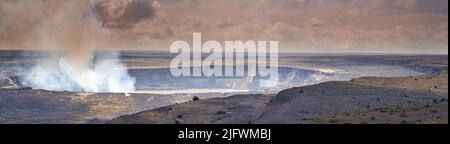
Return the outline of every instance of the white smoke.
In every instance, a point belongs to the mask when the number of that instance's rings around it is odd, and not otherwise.
[[[35,0],[29,1],[5,2],[10,8],[15,10],[12,15],[20,17],[24,19],[36,19],[36,23],[32,24],[28,31],[34,33],[23,39],[25,43],[33,44],[30,47],[49,52],[49,54],[38,60],[33,67],[23,70],[22,79],[22,84],[36,89],[52,90],[57,91],[92,92],[103,92],[126,93],[135,91],[135,79],[129,76],[127,71],[127,67],[121,63],[117,54],[105,54],[99,59],[96,58],[95,52],[101,47],[99,43],[108,38],[109,34],[109,30],[101,25],[103,23],[99,18],[96,9],[95,0],[67,0],[63,1],[59,0]],[[32,12],[28,11],[22,11],[24,5],[34,8]],[[13,19],[7,22],[13,24],[20,23],[22,19]]]
[[[92,92],[101,92],[124,93],[135,92],[135,78],[129,76],[125,65],[121,64],[117,55],[118,54],[111,54],[102,59],[95,62],[90,66],[81,68],[74,67],[73,63],[66,56],[54,55],[49,58],[39,60],[35,66],[26,72],[23,78],[22,84],[33,88],[34,89],[40,89],[58,91]]]

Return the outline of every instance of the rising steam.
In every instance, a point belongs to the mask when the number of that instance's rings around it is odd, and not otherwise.
[[[95,11],[96,6],[94,0],[67,0],[63,1],[57,0],[43,0],[41,1],[23,1],[15,2],[33,7],[34,15],[33,17],[38,19],[38,23],[33,24],[33,28],[28,30],[34,34],[26,38],[26,42],[31,42],[40,49],[51,52],[45,58],[39,59],[33,67],[24,71],[22,84],[37,89],[64,91],[91,92],[133,92],[135,89],[134,85],[135,79],[129,76],[125,65],[121,64],[117,54],[103,55],[102,58],[96,59],[94,53],[98,47],[98,42],[105,38],[108,33],[108,29],[104,28]],[[16,15],[27,15],[30,13],[20,13]]]

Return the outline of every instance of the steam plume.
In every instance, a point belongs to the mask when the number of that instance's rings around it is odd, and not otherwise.
[[[96,51],[98,46],[97,42],[102,40],[108,33],[108,29],[102,27],[102,23],[98,19],[95,9],[95,0],[44,0],[40,1],[18,1],[12,3],[22,3],[33,8],[38,21],[29,31],[35,34],[26,38],[26,42],[31,42],[37,48],[51,52],[50,56],[39,60],[33,68],[26,70],[23,79],[23,84],[36,89],[73,91],[90,92],[130,92],[134,91],[134,78],[130,77],[125,66],[121,64],[116,54],[105,56],[99,60],[94,61],[94,51]],[[30,15],[27,13],[21,13],[19,11],[17,15]]]

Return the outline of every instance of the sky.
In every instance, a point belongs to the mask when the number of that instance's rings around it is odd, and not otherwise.
[[[279,41],[281,51],[304,52],[343,53],[351,52],[358,53],[425,53],[448,54],[448,0],[77,0],[76,4],[64,4],[70,2],[57,0],[0,0],[0,49],[46,49],[45,45],[41,44],[45,37],[58,37],[52,28],[48,28],[48,23],[54,23],[51,27],[60,27],[64,29],[83,29],[93,33],[81,36],[95,37],[95,49],[104,49],[163,50],[168,50],[171,43],[177,40],[191,40],[194,32],[202,33],[204,40],[214,40],[222,42],[230,40],[255,41],[261,40],[270,41]],[[97,22],[97,28],[82,26],[84,22],[92,23],[85,20],[86,15],[94,16]],[[64,19],[55,22],[55,16],[71,11]],[[73,13],[80,14],[79,20],[72,20]],[[73,32],[63,35],[69,39],[73,36]],[[46,38],[45,43],[60,40]]]

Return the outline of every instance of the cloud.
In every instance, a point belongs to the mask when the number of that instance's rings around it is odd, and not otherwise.
[[[104,27],[108,28],[110,39],[102,47],[162,49],[167,49],[171,42],[177,40],[190,40],[193,32],[202,32],[205,39],[226,40],[280,40],[281,50],[304,51],[348,51],[363,52],[367,51],[390,52],[421,52],[425,51],[438,52],[448,52],[448,0],[245,0],[155,0],[96,0],[96,9]],[[1,4],[0,9],[0,33],[11,30],[11,26],[22,27],[26,29],[12,31],[18,33],[26,33],[28,27],[38,20],[17,16],[18,19],[10,19],[9,15],[17,10],[12,8],[6,9],[7,5]],[[13,41],[22,36],[10,36],[2,33],[0,40]],[[30,13],[39,14],[32,12],[34,5],[20,5],[26,8]],[[11,20],[15,21],[20,25],[4,24]],[[12,5],[8,0],[0,1]],[[8,44],[1,42],[0,47]]]
[[[116,1],[112,1],[106,0],[108,1],[99,1],[97,5],[100,13],[101,13],[101,17],[108,27],[117,28],[131,28],[138,23],[151,18],[155,17],[156,11],[153,5],[155,1],[143,0],[138,0],[122,1],[118,0]]]
[[[408,8],[414,8],[416,7],[418,2],[416,1],[418,0],[396,0],[396,4],[401,7]]]

